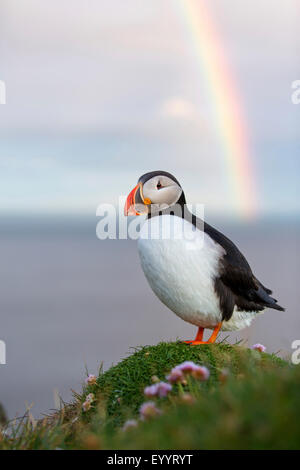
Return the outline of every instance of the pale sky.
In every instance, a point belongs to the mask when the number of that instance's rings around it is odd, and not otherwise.
[[[93,211],[100,201],[116,202],[119,195],[129,191],[141,173],[160,168],[175,173],[191,200],[205,203],[212,212],[230,214],[233,205],[228,176],[218,142],[219,137],[212,115],[212,106],[204,86],[204,76],[196,63],[185,20],[180,15],[179,2],[188,0],[112,0],[53,0],[47,3],[36,0],[0,0],[0,79],[5,81],[7,91],[6,104],[0,106],[0,210],[8,212]],[[299,213],[300,207],[297,186],[299,170],[299,129],[300,107],[291,103],[291,83],[300,78],[299,5],[298,0],[266,0],[262,1],[209,0],[208,5],[220,35],[241,96],[249,134],[256,182],[259,213]]]

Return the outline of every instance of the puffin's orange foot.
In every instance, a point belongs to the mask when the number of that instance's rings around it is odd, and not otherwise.
[[[191,345],[210,344],[214,343],[221,328],[222,324],[222,322],[220,322],[214,329],[212,334],[208,341],[202,341],[203,337],[204,328],[201,328],[199,327],[197,335],[194,341],[182,341],[185,343]]]
[[[193,340],[195,341],[184,341],[184,343],[191,345],[209,344],[209,341],[199,341]]]
[[[190,344],[195,344],[197,341],[197,344],[201,344],[199,343],[202,342],[204,330],[204,328],[199,327],[198,330],[197,335],[194,341],[192,340],[187,341],[183,341],[183,343]]]

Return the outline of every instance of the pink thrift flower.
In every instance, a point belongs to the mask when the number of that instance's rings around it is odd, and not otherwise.
[[[145,388],[144,391],[145,396],[149,397],[148,398],[157,396],[161,398],[166,397],[168,394],[172,389],[172,385],[169,384],[164,382],[160,382],[155,384],[154,384]]]
[[[176,366],[175,369],[177,369],[186,374],[192,373],[195,368],[196,367],[197,367],[195,363],[191,361],[186,361],[181,364]]]
[[[142,420],[144,420],[152,418],[160,414],[161,414],[161,412],[156,406],[154,402],[149,401],[142,404],[140,408],[140,415]]]
[[[162,398],[167,396],[168,394],[172,389],[172,385],[169,384],[164,382],[161,382],[155,385],[157,385],[157,392],[159,397]]]
[[[170,382],[172,384],[176,383],[180,383],[184,380],[184,376],[181,370],[177,368],[173,368],[168,376],[166,377],[169,383]]]
[[[210,373],[206,366],[195,366],[193,371],[192,372],[193,377],[199,380],[204,381],[208,380]]]
[[[128,429],[132,429],[137,427],[138,425],[137,421],[133,419],[129,420],[127,420],[124,424],[122,428],[123,431],[127,431]]]
[[[266,351],[266,347],[264,345],[257,343],[258,344],[254,344],[251,348],[251,349],[256,350],[261,352],[265,352]]]
[[[149,398],[157,396],[158,392],[157,384],[152,384],[154,385],[148,386],[144,389],[144,395]]]
[[[86,411],[90,410],[91,406],[91,402],[90,401],[86,401],[82,404],[82,408],[84,412],[88,412]]]
[[[96,376],[92,374],[90,374],[85,380],[86,384],[89,385],[94,385],[96,384],[96,380],[97,380]]]
[[[92,393],[88,394],[86,397],[86,401],[90,402],[91,403],[95,401],[95,395]]]

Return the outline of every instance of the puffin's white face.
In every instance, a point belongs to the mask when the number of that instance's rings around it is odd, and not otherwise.
[[[177,202],[180,197],[182,190],[180,186],[174,181],[168,177],[163,175],[158,175],[153,177],[144,183],[142,189],[142,193],[144,200],[150,200],[152,204],[159,205],[162,210],[173,205]]]
[[[152,172],[144,175],[140,178],[137,186],[132,190],[127,199],[125,207],[125,215],[140,215],[154,211],[154,212],[167,209],[177,203],[182,193],[182,189],[179,184],[175,179],[172,179],[172,175],[168,176],[170,174],[161,174],[158,172]]]

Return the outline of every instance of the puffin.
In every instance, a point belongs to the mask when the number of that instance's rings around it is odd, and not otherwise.
[[[268,308],[285,311],[271,295],[272,291],[261,283],[253,273],[245,257],[231,240],[203,220],[192,213],[187,208],[185,195],[179,181],[167,171],[151,171],[141,176],[137,184],[127,197],[124,209],[124,215],[147,215],[139,233],[138,248],[142,269],[151,288],[158,298],[172,311],[182,319],[198,327],[196,339],[182,342],[192,345],[209,344],[215,342],[220,330],[225,331],[241,330],[249,326],[256,316],[262,313]],[[204,329],[213,330],[208,341],[203,341]]]

